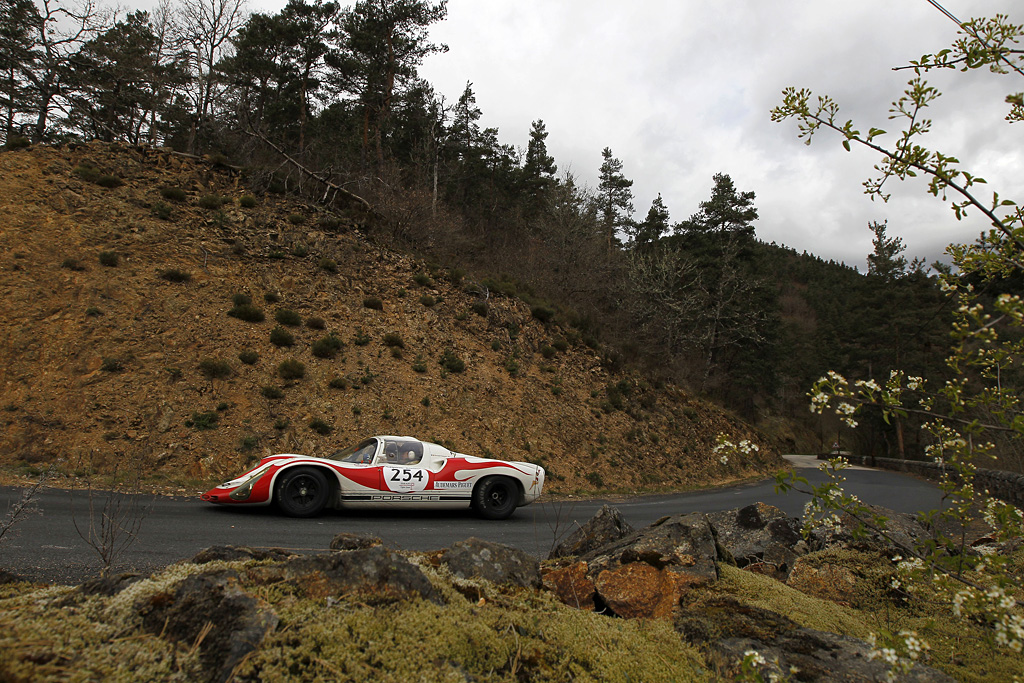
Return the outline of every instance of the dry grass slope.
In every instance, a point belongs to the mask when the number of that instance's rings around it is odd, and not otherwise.
[[[773,449],[736,418],[674,387],[651,387],[640,378],[608,373],[599,354],[583,345],[573,330],[538,321],[520,300],[491,295],[485,306],[472,281],[377,245],[369,238],[374,227],[287,195],[254,193],[231,169],[157,150],[92,144],[0,152],[0,418],[0,463],[9,472],[29,473],[60,458],[68,476],[141,465],[151,485],[192,492],[271,451],[326,455],[354,440],[373,433],[412,434],[468,453],[542,463],[549,470],[548,491],[568,493],[606,489],[636,492],[699,486],[763,474],[781,465]],[[709,452],[719,431],[761,443],[760,457],[723,467]],[[93,180],[97,175],[118,177],[124,183],[106,188]]]

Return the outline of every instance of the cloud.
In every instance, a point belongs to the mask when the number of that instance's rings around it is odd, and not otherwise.
[[[549,131],[548,146],[562,170],[570,168],[587,184],[595,186],[602,148],[610,146],[634,182],[635,208],[641,217],[660,192],[676,221],[687,218],[709,194],[714,172],[730,173],[740,190],[755,190],[760,217],[756,227],[760,238],[861,266],[871,247],[867,223],[872,220],[889,220],[892,232],[905,238],[909,254],[937,258],[948,241],[970,241],[986,226],[979,220],[958,224],[946,204],[927,195],[922,182],[896,187],[888,205],[863,196],[861,182],[873,173],[876,155],[863,151],[843,152],[836,137],[823,134],[809,147],[800,144],[794,123],[773,124],[767,115],[785,86],[793,85],[832,95],[862,128],[891,126],[887,112],[912,74],[891,68],[947,46],[955,38],[956,26],[926,3],[873,0],[845,4],[802,0],[653,1],[623,3],[610,0],[448,0],[449,18],[431,34],[451,47],[449,54],[432,57],[422,72],[451,101],[472,80],[485,125],[499,127],[502,142],[525,146],[531,121],[543,118]],[[1024,173],[1021,145],[1007,141],[1017,132],[1003,121],[1008,80],[949,72],[932,77],[947,94],[931,108],[936,130],[927,142],[955,156],[1013,193]],[[961,18],[1015,10],[1015,0],[948,1],[945,6]]]

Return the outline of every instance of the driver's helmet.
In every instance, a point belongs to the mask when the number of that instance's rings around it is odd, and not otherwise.
[[[398,450],[396,444],[387,444],[385,448],[385,455],[387,463],[394,463],[398,461]]]

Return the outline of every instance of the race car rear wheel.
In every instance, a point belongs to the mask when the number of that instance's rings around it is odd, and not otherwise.
[[[518,488],[515,482],[507,477],[493,476],[483,480],[474,488],[472,498],[472,506],[477,513],[486,519],[499,520],[509,518],[516,508],[518,501]]]
[[[275,492],[275,498],[279,507],[286,515],[294,517],[311,517],[320,513],[327,504],[330,493],[330,488],[326,477],[319,469],[308,467],[299,467],[286,470],[281,474],[277,482]]]

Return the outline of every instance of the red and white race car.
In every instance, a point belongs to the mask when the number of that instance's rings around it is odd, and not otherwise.
[[[475,457],[453,452],[439,445],[410,437],[376,436],[323,458],[289,454],[270,455],[243,474],[204,493],[201,499],[216,504],[239,505],[276,505],[286,514],[297,518],[318,515],[323,509],[400,508],[456,509],[469,506],[486,519],[506,519],[519,507],[531,503],[541,494],[546,471],[539,465]]]

